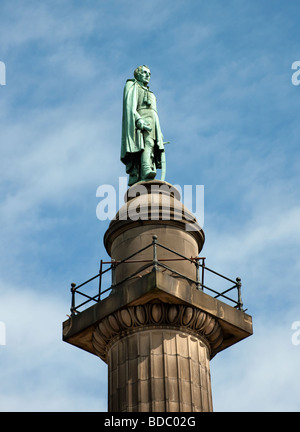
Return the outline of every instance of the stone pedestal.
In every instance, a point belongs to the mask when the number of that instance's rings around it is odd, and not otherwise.
[[[157,238],[159,243],[173,251],[187,257],[197,257],[203,247],[205,238],[204,233],[194,216],[181,202],[179,191],[169,183],[157,180],[146,182],[141,182],[131,187],[125,195],[125,203],[111,222],[104,236],[104,244],[110,257],[119,262],[143,249],[140,253],[125,264],[119,265],[116,269],[116,284],[138,270],[140,276],[146,274],[153,259],[153,252],[151,248],[146,248],[151,242],[154,234]],[[172,261],[171,267],[176,271],[191,279],[195,279],[195,266],[184,260]],[[157,248],[157,260],[165,260],[179,258],[174,253],[162,248]],[[129,288],[130,281],[126,280],[125,290]]]
[[[212,411],[212,396],[210,376],[210,361],[217,353],[252,334],[252,320],[250,316],[197,289],[195,265],[188,260],[171,261],[174,256],[173,251],[189,258],[196,258],[204,245],[204,234],[194,217],[180,202],[178,191],[165,182],[153,181],[130,187],[125,199],[125,203],[109,226],[103,240],[108,253],[118,264],[113,277],[113,289],[108,297],[63,323],[63,340],[98,356],[108,364],[108,410],[118,412],[141,411],[155,412]],[[148,248],[154,235],[159,243],[165,247],[157,248],[153,257],[153,248]],[[138,195],[134,193],[142,185],[146,193]],[[158,262],[167,262],[169,267],[158,266]],[[139,218],[130,218],[138,212]],[[138,255],[133,254],[142,249]]]

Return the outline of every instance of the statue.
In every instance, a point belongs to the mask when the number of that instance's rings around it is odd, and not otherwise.
[[[161,180],[164,180],[165,172],[165,152],[163,139],[156,104],[156,97],[149,89],[148,84],[150,80],[151,73],[148,66],[143,65],[134,70],[134,79],[128,79],[124,88],[123,101],[122,135],[121,154],[121,160],[126,166],[126,172],[129,176],[128,186],[131,186],[140,181],[148,181],[154,179],[156,175],[156,169],[162,169]]]

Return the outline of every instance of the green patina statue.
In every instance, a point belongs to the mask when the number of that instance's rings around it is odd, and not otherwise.
[[[149,89],[148,84],[150,80],[151,73],[148,66],[143,65],[134,70],[134,79],[128,79],[124,88],[123,101],[122,135],[121,154],[121,160],[126,166],[126,172],[129,176],[128,186],[130,186],[140,181],[147,181],[155,178],[157,168],[162,170],[161,180],[164,180],[166,164],[164,144],[156,104],[156,97]]]

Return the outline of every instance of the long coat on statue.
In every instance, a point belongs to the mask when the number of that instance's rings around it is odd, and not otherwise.
[[[159,119],[157,114],[156,103],[156,96],[150,91],[148,87],[141,85],[136,79],[128,79],[124,88],[123,101],[122,133],[121,154],[121,160],[126,166],[126,173],[132,175],[139,173],[140,155],[144,148],[144,133],[136,127],[136,123],[140,118],[146,121],[152,129],[151,135],[155,142],[154,151],[154,158],[156,167],[161,169],[162,161],[162,154],[164,150],[163,136],[161,131]]]

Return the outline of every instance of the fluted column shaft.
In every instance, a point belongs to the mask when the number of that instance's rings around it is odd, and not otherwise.
[[[212,402],[208,346],[201,338],[193,336],[187,332],[175,330],[168,328],[143,328],[115,342],[111,347],[108,354],[109,398],[109,411],[140,411],[155,412],[212,411]]]
[[[184,305],[160,303],[148,303],[143,305],[127,307],[105,317],[96,327],[93,334],[93,346],[98,355],[108,364],[109,388],[109,411],[125,412],[130,411],[168,412],[197,411],[212,411],[212,402],[209,361],[213,350],[222,343],[223,334],[218,322],[210,315],[197,308]]]

